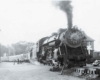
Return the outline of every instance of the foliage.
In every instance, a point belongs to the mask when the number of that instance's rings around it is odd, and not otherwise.
[[[9,56],[12,55],[24,54],[30,51],[30,50],[34,44],[35,43],[29,42],[21,41],[19,42],[18,42],[9,46],[5,46],[1,44],[0,47],[0,52],[1,56],[4,56],[5,52],[7,56],[8,54]]]
[[[15,54],[17,55],[18,54],[24,54],[28,52],[32,47],[34,44],[35,43],[23,42],[22,41],[15,44],[12,44],[12,46],[15,50]]]
[[[0,45],[0,56],[3,56],[3,53],[8,53],[8,48],[5,46],[1,44]]]

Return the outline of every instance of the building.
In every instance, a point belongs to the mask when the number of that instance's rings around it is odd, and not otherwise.
[[[93,58],[98,59],[100,59],[100,51],[94,51],[93,56]]]
[[[88,46],[91,46],[91,50],[94,50],[94,40],[88,36],[86,34],[86,41]]]
[[[90,55],[93,57],[94,51],[94,40],[85,34],[87,47],[88,53]]]

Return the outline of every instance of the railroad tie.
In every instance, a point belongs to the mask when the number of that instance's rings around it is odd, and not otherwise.
[[[89,67],[88,71],[89,77],[92,78],[97,78],[95,77],[99,76],[99,74],[95,72],[97,72],[97,69],[92,68],[90,69]]]
[[[97,73],[100,77],[100,69],[96,69],[96,75]]]
[[[88,69],[88,74],[90,74],[95,75],[96,73],[96,69],[92,68],[90,69]]]
[[[85,70],[84,68],[78,68],[77,67],[76,72],[80,75],[84,74]]]

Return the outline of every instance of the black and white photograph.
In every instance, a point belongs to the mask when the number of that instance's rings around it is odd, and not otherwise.
[[[100,80],[100,0],[0,0],[0,80]]]

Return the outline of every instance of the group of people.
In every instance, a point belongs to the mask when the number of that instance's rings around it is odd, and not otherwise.
[[[22,62],[18,59],[16,60],[15,58],[14,63],[15,66],[15,63],[20,64]]]

